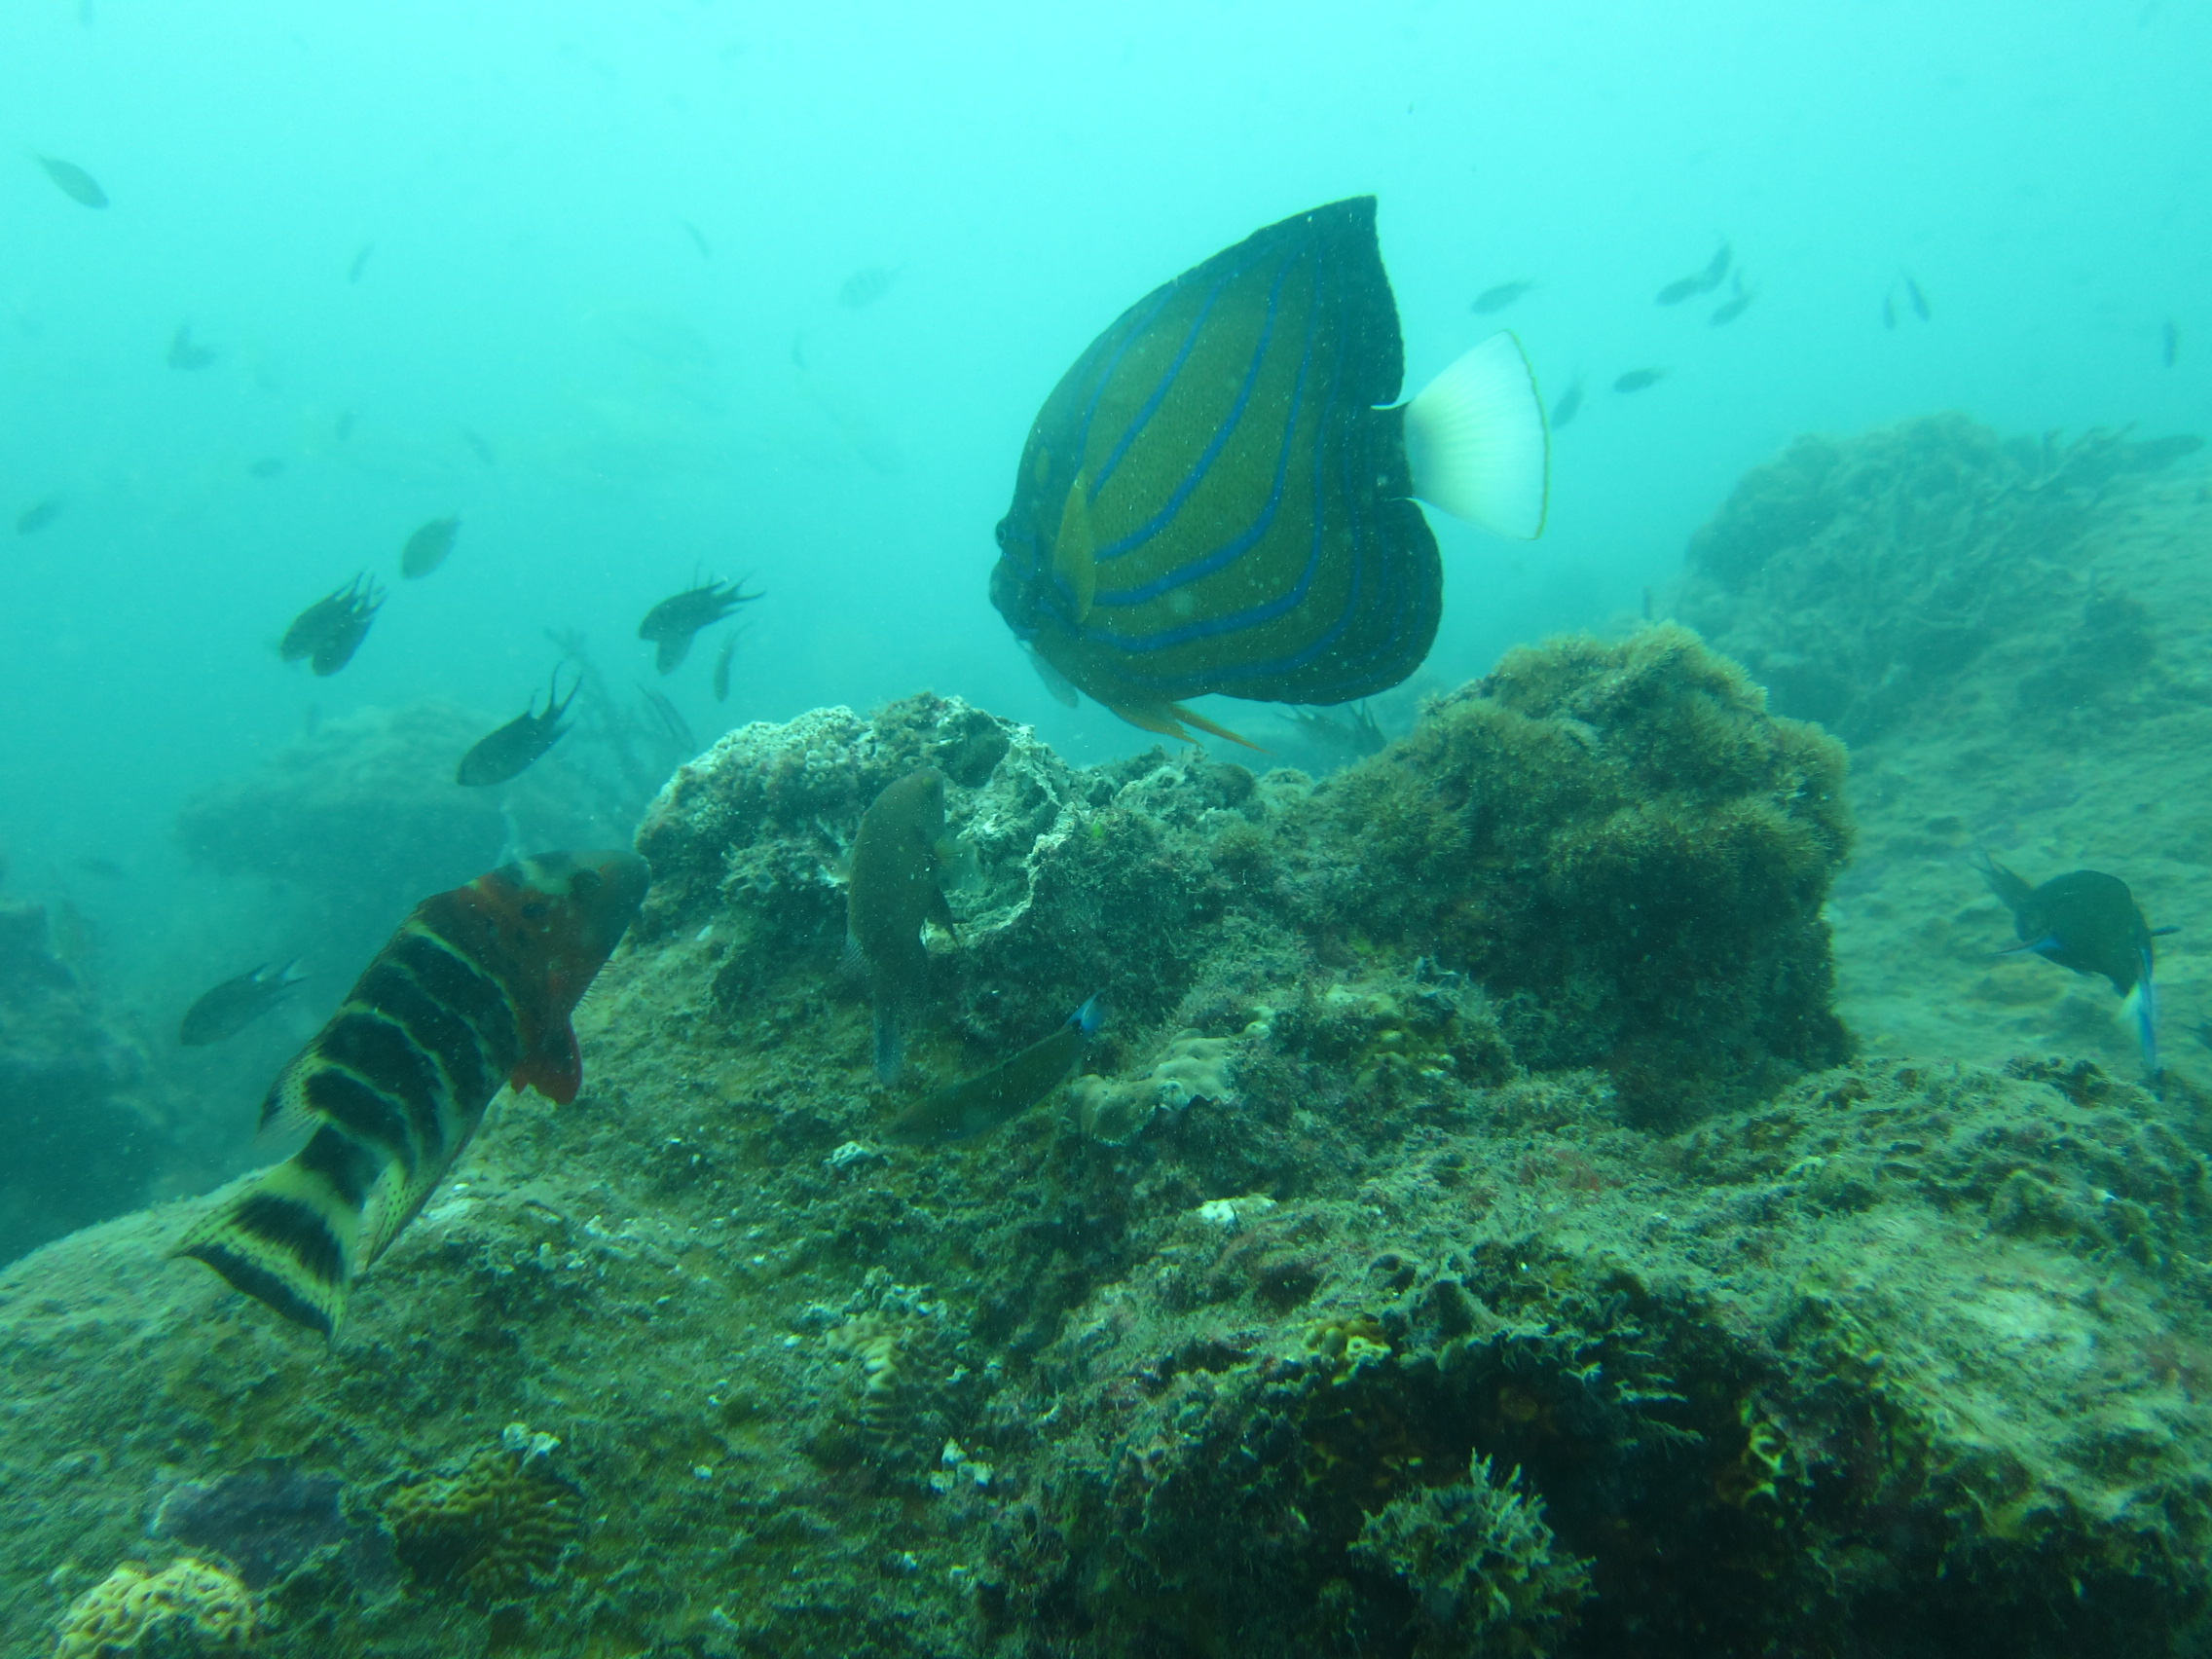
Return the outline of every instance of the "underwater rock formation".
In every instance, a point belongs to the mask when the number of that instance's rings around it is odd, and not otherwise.
[[[1778,712],[1820,721],[1854,744],[1881,732],[2004,638],[2058,617],[2078,625],[2065,658],[2046,665],[2044,700],[2063,703],[2071,693],[2122,699],[2150,661],[2149,638],[2141,611],[2094,583],[2092,531],[2112,516],[2109,501],[2196,448],[2189,438],[2141,441],[2099,429],[2064,445],[2054,438],[2007,440],[1965,416],[1950,414],[1910,421],[1846,440],[1801,437],[1774,461],[1751,471],[1691,541],[1675,609],[1772,692]]]
[[[1744,678],[1678,628],[1532,649],[1430,710],[1413,736],[1323,782],[1161,753],[1076,770],[1015,724],[939,696],[736,731],[671,781],[639,837],[657,878],[642,921],[576,1015],[588,1083],[572,1106],[514,1095],[387,1254],[336,1349],[166,1252],[212,1198],[106,1223],[0,1272],[0,1362],[21,1379],[0,1445],[0,1646],[36,1648],[74,1600],[143,1545],[147,1516],[184,1481],[213,1491],[268,1458],[394,1535],[397,1580],[332,1544],[270,1568],[267,1659],[516,1652],[716,1659],[819,1650],[874,1659],[1074,1659],[1239,1651],[1392,1659],[1491,1650],[1568,1659],[2183,1654],[2203,1635],[2212,1529],[2212,1199],[2202,1097],[2186,1111],[2084,1064],[2029,1057],[2002,1069],[1846,1057],[1828,1003],[1822,898],[1849,835],[1835,745],[1765,711]],[[875,792],[925,763],[946,773],[949,826],[977,854],[909,1035],[910,1083],[877,1084],[866,987],[839,976],[842,855]],[[1039,1039],[1093,993],[1115,1008],[1073,1086],[980,1139],[934,1149],[886,1144],[902,1107]],[[494,1512],[526,1516],[520,1569],[472,1585]],[[543,1473],[556,1484],[508,1512],[468,1494]]]
[[[39,1243],[141,1203],[166,1139],[164,1126],[139,1096],[146,1061],[137,1046],[105,1025],[93,993],[49,949],[47,913],[40,904],[0,899],[0,1131],[10,1151],[0,1169],[0,1262],[18,1255]]]

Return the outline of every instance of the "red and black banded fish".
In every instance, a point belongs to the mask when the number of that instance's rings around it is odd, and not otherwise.
[[[581,1088],[581,1061],[569,1016],[633,919],[649,882],[645,862],[627,850],[538,854],[422,902],[369,966],[323,1030],[281,1071],[263,1105],[263,1125],[313,1126],[309,1140],[293,1158],[265,1172],[192,1228],[174,1253],[201,1259],[242,1291],[303,1325],[334,1336],[353,1278],[377,1260],[445,1177],[501,1087],[532,1088],[565,1105]]]
[[[1543,411],[1527,359],[1511,334],[1496,334],[1458,359],[1410,403],[1394,408],[1404,362],[1396,309],[1376,238],[1374,197],[1330,203],[1262,230],[1142,299],[1090,345],[1045,402],[1025,445],[991,583],[992,600],[1018,638],[1074,685],[1138,726],[1185,738],[1184,722],[1234,737],[1177,703],[1204,692],[1308,705],[1352,701],[1399,683],[1425,658],[1441,616],[1442,568],[1436,540],[1414,497],[1504,535],[1534,537],[1545,519],[1548,446]]]

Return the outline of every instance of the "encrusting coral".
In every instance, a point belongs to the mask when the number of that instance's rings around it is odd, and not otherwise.
[[[401,1486],[384,1500],[383,1513],[400,1562],[421,1583],[455,1586],[480,1604],[516,1601],[555,1568],[582,1531],[581,1493],[551,1468],[547,1449],[525,1434],[520,1443],[481,1450],[457,1473]]]
[[[53,1659],[207,1659],[249,1652],[259,1625],[252,1597],[243,1584],[222,1567],[183,1556],[156,1573],[136,1563],[125,1563],[72,1604],[62,1621]]]

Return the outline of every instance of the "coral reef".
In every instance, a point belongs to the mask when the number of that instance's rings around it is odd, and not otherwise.
[[[0,1272],[0,1352],[20,1379],[0,1444],[0,1645],[36,1645],[71,1600],[136,1547],[161,1497],[220,1513],[234,1547],[381,1516],[403,1571],[387,1577],[336,1541],[266,1550],[265,1659],[528,1652],[684,1659],[829,1650],[862,1659],[1066,1659],[1241,1652],[1399,1659],[1464,1651],[1653,1659],[2035,1659],[2204,1650],[2212,1529],[2212,1099],[2178,1074],[2154,1094],[2075,1056],[2024,1055],[1994,1066],[1851,1056],[1829,1002],[1825,900],[1852,834],[1840,753],[1678,627],[1528,650],[1430,708],[1408,737],[1322,780],[1161,752],[1076,770],[1021,727],[942,696],[744,728],[678,773],[640,831],[657,880],[641,925],[577,1015],[587,1083],[573,1105],[503,1099],[461,1166],[374,1270],[381,1283],[336,1351],[165,1252],[205,1200],[108,1222]],[[839,976],[841,857],[876,790],[926,763],[946,773],[948,823],[975,855],[910,1034],[911,1082],[876,1082],[865,990]],[[1115,1009],[1074,1087],[984,1137],[938,1149],[888,1144],[886,1127],[917,1092],[993,1065],[1094,993]],[[2189,660],[2160,631],[2157,674]]]
[[[246,1653],[253,1647],[258,1622],[252,1599],[242,1583],[220,1567],[186,1556],[155,1573],[135,1563],[126,1563],[71,1604],[62,1622],[54,1659],[212,1659],[218,1655]]]
[[[48,1239],[141,1203],[167,1137],[165,1125],[142,1095],[146,1059],[136,1044],[108,1027],[93,992],[50,949],[46,909],[22,901],[0,900],[0,1128],[10,1155],[0,1173],[0,1260],[10,1259]]]
[[[554,1569],[577,1539],[583,1525],[581,1493],[550,1466],[549,1450],[525,1431],[509,1434],[501,1446],[479,1451],[458,1472],[399,1486],[383,1502],[382,1513],[401,1565],[422,1584],[455,1588],[478,1604],[490,1605],[518,1600]]]

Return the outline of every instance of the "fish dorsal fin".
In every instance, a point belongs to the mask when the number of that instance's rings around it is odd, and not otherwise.
[[[580,1088],[582,1071],[580,1053],[572,1028],[564,1017],[543,1033],[540,1040],[516,1067],[510,1077],[510,1086],[518,1091],[529,1086],[555,1102],[564,1105],[572,1102]]]
[[[1478,345],[1448,367],[1404,408],[1405,446],[1414,495],[1456,517],[1501,535],[1528,540],[1541,535],[1548,505],[1548,432],[1531,366],[1515,336],[1503,331]]]
[[[1094,601],[1096,589],[1095,537],[1088,511],[1087,475],[1079,474],[1069,487],[1053,547],[1053,571],[1070,591],[1074,605],[1074,620],[1079,625],[1086,620]]]

